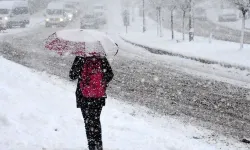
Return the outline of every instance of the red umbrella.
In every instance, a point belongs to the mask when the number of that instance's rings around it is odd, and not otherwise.
[[[78,56],[82,56],[84,57],[96,55],[101,56],[107,56],[107,54],[112,55],[116,55],[118,51],[118,47],[117,44],[112,41],[108,36],[103,33],[93,30],[83,30],[75,29],[73,30],[64,30],[54,33],[46,39],[45,44],[45,48],[51,50],[56,51],[59,55],[72,54]]]

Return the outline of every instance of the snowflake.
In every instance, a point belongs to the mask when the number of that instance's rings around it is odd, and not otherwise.
[[[155,83],[156,82],[160,81],[159,80],[159,79],[156,75],[154,78]]]
[[[247,101],[248,99],[250,102],[250,93],[248,93],[247,97]]]

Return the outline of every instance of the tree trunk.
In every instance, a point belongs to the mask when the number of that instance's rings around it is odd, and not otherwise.
[[[143,33],[146,32],[146,26],[145,13],[145,1],[143,0]]]
[[[159,36],[159,12],[157,7],[157,36]]]
[[[240,45],[240,49],[243,49],[244,44],[244,40],[245,26],[246,12],[243,11],[242,13],[243,15],[242,19],[242,23],[241,36]]]
[[[161,8],[159,8],[159,19],[160,33],[160,37],[164,36],[163,35],[162,24],[162,17]]]
[[[135,7],[132,7],[132,22],[136,21],[135,20]]]
[[[183,41],[185,41],[185,21],[186,11],[183,11],[183,15],[182,26],[182,31],[183,37]]]
[[[194,40],[194,34],[193,23],[192,16],[193,18],[192,11],[193,7],[192,9],[193,5],[192,7],[192,0],[190,0],[190,5],[191,7],[189,11],[190,15],[189,16],[189,40],[190,42]]]
[[[174,10],[171,10],[171,28],[172,36],[172,40],[174,40],[174,25],[173,14]]]

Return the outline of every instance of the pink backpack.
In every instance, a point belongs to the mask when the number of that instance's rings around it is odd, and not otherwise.
[[[81,75],[82,79],[81,83],[80,81],[80,86],[83,96],[87,98],[101,98],[105,96],[106,90],[106,84],[103,78],[104,78],[104,74],[102,68],[102,60],[97,58],[93,58],[91,59],[87,59],[84,63]]]

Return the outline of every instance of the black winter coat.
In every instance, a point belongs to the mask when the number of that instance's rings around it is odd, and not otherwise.
[[[105,105],[105,99],[108,97],[104,97],[99,99],[93,98],[89,98],[83,97],[82,93],[80,88],[81,76],[82,69],[84,65],[84,60],[89,58],[87,58],[77,56],[74,61],[70,71],[69,76],[71,80],[75,80],[78,79],[78,82],[76,92],[75,91],[76,96],[77,108],[94,107],[101,107]],[[97,58],[102,60],[102,69],[104,72],[104,80],[105,80],[107,84],[112,80],[114,75],[111,67],[107,59],[108,58]]]

